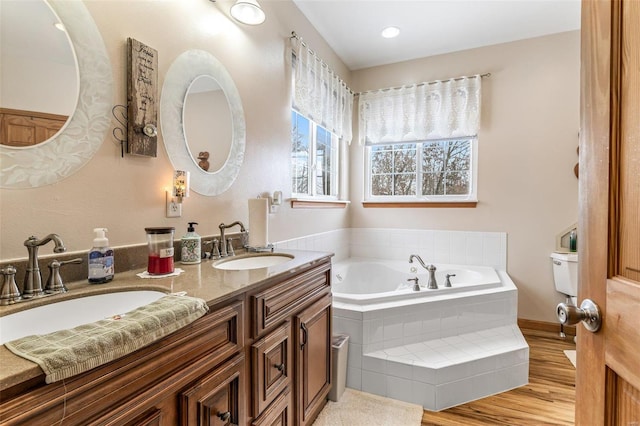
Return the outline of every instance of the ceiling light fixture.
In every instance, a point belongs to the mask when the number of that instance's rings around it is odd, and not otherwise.
[[[399,28],[393,26],[389,26],[389,27],[384,28],[381,33],[382,37],[387,38],[394,38],[398,36],[400,32]]]
[[[230,8],[230,13],[233,18],[242,23],[249,25],[258,25],[263,23],[266,17],[264,12],[256,0],[237,0],[235,4]]]

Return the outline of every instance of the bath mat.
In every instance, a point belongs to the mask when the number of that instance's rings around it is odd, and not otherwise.
[[[575,369],[576,366],[576,350],[564,350],[564,353],[566,356],[570,361],[573,365]]]
[[[420,426],[424,410],[421,406],[362,392],[347,388],[338,402],[329,401],[320,413],[313,426],[413,426]]]

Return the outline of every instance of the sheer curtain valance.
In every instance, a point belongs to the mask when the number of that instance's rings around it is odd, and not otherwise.
[[[481,75],[424,83],[398,88],[383,89],[360,94],[359,103],[361,134],[361,140],[366,144],[374,144],[394,142],[404,142],[474,136],[478,133],[480,121],[481,87]]]
[[[338,136],[344,141],[351,142],[352,137],[353,93],[339,77],[312,51],[298,39],[292,39],[293,52],[295,56],[294,65],[294,72],[293,107],[299,112]]]

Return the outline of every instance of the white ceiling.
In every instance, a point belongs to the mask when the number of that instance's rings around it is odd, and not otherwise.
[[[292,0],[350,70],[354,70],[484,46],[580,29],[580,0]],[[402,32],[396,39],[383,39],[379,33],[385,26],[398,26]],[[305,34],[298,33],[303,39]]]

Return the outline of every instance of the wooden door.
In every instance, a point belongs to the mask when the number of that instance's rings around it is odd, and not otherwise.
[[[582,327],[578,327],[576,394],[576,425],[628,425],[640,423],[640,33],[637,26],[640,21],[640,0],[582,0],[581,136],[580,140],[579,229],[581,237],[579,244],[579,300],[590,299],[600,306],[603,316],[603,327],[595,334]]]
[[[331,294],[327,294],[295,317],[296,353],[296,368],[297,374],[295,379],[297,396],[297,425],[304,426],[312,422],[325,404],[331,384]]]

